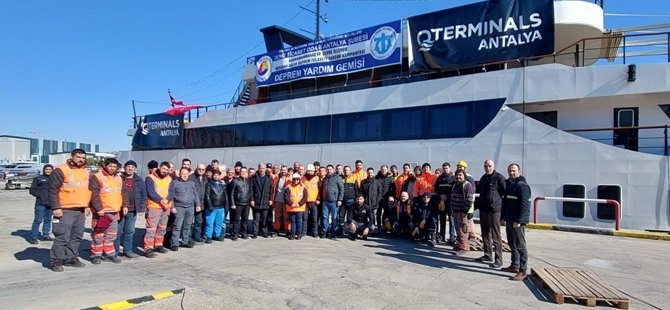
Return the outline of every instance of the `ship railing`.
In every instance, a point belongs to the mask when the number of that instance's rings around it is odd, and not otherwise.
[[[620,231],[621,215],[621,204],[617,200],[611,199],[595,199],[583,198],[561,197],[551,197],[539,196],[534,199],[533,205],[534,211],[534,224],[537,224],[539,219],[538,208],[539,210],[539,202],[543,200],[551,200],[569,202],[585,202],[611,204],[615,209],[615,230]]]
[[[597,128],[571,129],[560,129],[566,132],[574,133],[587,139],[614,146],[621,145],[626,149],[648,153],[657,154],[662,154],[667,157],[670,152],[668,136],[668,125],[660,125],[658,126],[643,126],[621,127]],[[631,131],[636,131],[638,134],[631,134]],[[617,138],[620,138],[620,143],[616,143]],[[658,132],[662,128],[662,135]],[[639,134],[644,132],[648,134],[644,135]],[[596,135],[588,134],[589,133],[596,133]],[[604,132],[607,136],[603,136]]]

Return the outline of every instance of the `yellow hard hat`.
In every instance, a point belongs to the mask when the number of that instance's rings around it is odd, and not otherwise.
[[[460,160],[457,164],[457,166],[460,166],[467,169],[467,162],[463,161],[465,160]]]

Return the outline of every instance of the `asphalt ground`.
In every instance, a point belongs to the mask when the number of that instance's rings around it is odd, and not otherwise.
[[[305,238],[297,242],[281,238],[216,242],[164,254],[152,259],[142,257],[115,264],[106,261],[99,265],[90,265],[88,252],[90,228],[85,235],[80,254],[87,267],[78,269],[68,268],[62,274],[48,270],[50,241],[32,245],[27,242],[33,215],[33,200],[25,190],[0,191],[0,309],[80,309],[182,288],[186,289],[184,294],[140,305],[137,309],[217,309],[542,309],[576,309],[585,307],[576,303],[556,305],[536,288],[531,281],[515,282],[510,280],[510,275],[473,261],[482,252],[472,252],[464,257],[455,256],[447,245],[439,245],[434,248],[406,240],[375,238],[354,241]],[[668,290],[670,286],[670,242],[619,237],[538,230],[528,230],[529,267],[576,267],[592,271],[602,280],[631,296],[631,309],[670,309]],[[144,222],[139,219],[136,240],[141,240]],[[509,265],[509,253],[504,253],[505,265]],[[612,308],[600,304],[598,308]]]

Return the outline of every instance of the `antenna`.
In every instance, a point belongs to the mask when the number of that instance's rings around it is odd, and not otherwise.
[[[298,6],[302,9],[311,13],[315,15],[315,22],[316,28],[315,32],[311,32],[303,29],[299,29],[301,30],[308,33],[315,35],[315,40],[318,40],[322,38],[321,34],[320,33],[320,24],[322,20],[324,23],[328,23],[328,19],[326,15],[327,14],[321,15],[320,10],[320,6],[321,0],[316,0],[316,11],[314,11],[308,8],[302,6]],[[323,0],[327,3],[330,2],[327,0]]]

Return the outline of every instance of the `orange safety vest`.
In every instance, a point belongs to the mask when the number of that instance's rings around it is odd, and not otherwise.
[[[122,181],[121,177],[117,175],[115,176],[107,175],[101,171],[95,174],[95,175],[100,185],[100,190],[99,194],[101,202],[103,207],[103,211],[109,213],[119,212],[123,204],[122,189]]]
[[[87,169],[83,167],[77,168],[71,168],[68,164],[64,164],[58,167],[62,171],[64,176],[63,183],[59,191],[58,196],[59,202],[62,209],[80,208],[89,207],[91,196],[91,192],[89,189],[89,173]]]
[[[414,184],[413,193],[418,196],[423,194],[427,192],[434,194],[435,192],[434,188],[435,180],[435,175],[428,173],[424,172],[418,177]]]
[[[362,170],[355,171],[351,174],[355,176],[360,187],[360,182],[366,178],[367,178],[366,172],[364,169],[360,169]]]
[[[291,202],[299,202],[303,199],[304,191],[305,187],[300,184],[296,185],[292,183],[286,188],[290,191]],[[287,212],[304,212],[306,208],[306,204],[302,204],[297,208],[292,206],[292,203],[286,202]]]
[[[155,186],[155,190],[159,196],[165,199],[169,193],[169,187],[172,179],[169,175],[163,178],[160,178],[153,174],[148,176],[154,181]],[[159,201],[157,202],[148,197],[147,202],[147,209],[155,209],[162,208]],[[168,207],[171,207],[172,203],[170,200]]]
[[[319,178],[318,176],[313,176],[311,180],[308,180],[304,175],[301,179],[302,184],[306,187],[307,191],[307,202],[314,202],[317,200],[319,188],[318,186]]]
[[[409,175],[410,174],[402,174],[398,176],[395,181],[395,196],[398,200],[399,199],[402,192],[402,187],[404,182],[408,179]]]

